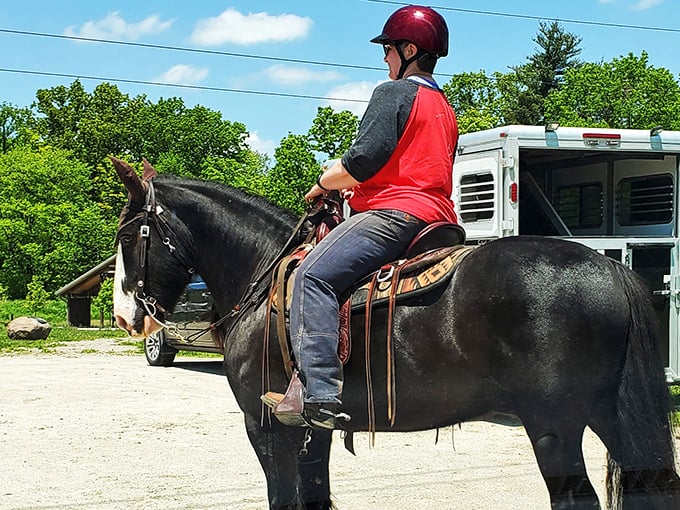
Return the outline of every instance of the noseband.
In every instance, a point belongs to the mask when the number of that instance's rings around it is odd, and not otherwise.
[[[194,253],[185,254],[177,250],[176,246],[178,237],[163,215],[164,210],[156,201],[154,185],[152,180],[144,181],[148,185],[144,206],[140,212],[119,227],[118,232],[135,222],[141,221],[139,232],[141,238],[138,271],[140,278],[136,284],[135,297],[143,306],[149,316],[161,326],[175,330],[177,325],[163,322],[156,316],[158,312],[165,313],[166,309],[159,303],[155,297],[147,295],[145,290],[150,233],[152,224],[163,243],[171,254],[176,258],[189,274],[193,274],[195,270],[191,263]],[[186,250],[193,252],[191,245]]]

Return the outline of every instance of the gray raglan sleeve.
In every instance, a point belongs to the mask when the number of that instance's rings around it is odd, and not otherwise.
[[[357,137],[351,147],[341,158],[344,167],[353,178],[360,182],[367,180],[378,172],[386,163],[394,151],[408,119],[418,89],[418,85],[407,80],[401,80],[382,83],[375,88],[359,127]]]

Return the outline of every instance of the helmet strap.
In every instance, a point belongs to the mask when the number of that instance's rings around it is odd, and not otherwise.
[[[423,53],[419,47],[414,56],[409,59],[405,58],[402,49],[400,45],[395,45],[395,49],[397,50],[399,57],[400,55],[401,65],[396,79],[401,79],[409,65],[413,62],[417,60],[421,57]]]

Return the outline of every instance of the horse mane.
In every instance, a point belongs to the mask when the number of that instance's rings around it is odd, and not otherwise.
[[[178,249],[185,249],[191,253],[209,251],[201,257],[201,262],[195,268],[208,284],[226,289],[224,297],[231,307],[244,291],[251,276],[265,268],[283,246],[292,233],[298,217],[292,212],[273,203],[266,198],[222,183],[162,174],[153,179],[159,205],[181,221],[174,225]]]
[[[297,214],[274,203],[267,198],[230,185],[215,181],[211,181],[188,177],[181,177],[171,174],[159,174],[153,181],[162,184],[168,184],[173,187],[179,187],[186,191],[192,191],[211,199],[218,204],[230,204],[255,210],[268,216],[279,217],[291,222],[295,221]]]

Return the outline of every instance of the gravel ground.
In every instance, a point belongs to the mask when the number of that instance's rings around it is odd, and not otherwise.
[[[178,356],[173,368],[148,367],[143,355],[122,355],[133,348],[111,340],[75,342],[52,353],[0,357],[0,509],[24,510],[193,509],[266,509],[265,479],[246,437],[242,417],[217,360]],[[435,432],[378,434],[375,448],[369,448],[367,434],[355,436],[356,458],[346,451],[337,436],[332,449],[331,476],[334,497],[339,510],[426,509],[434,510],[471,509],[533,510],[549,508],[549,501],[523,428],[476,422],[441,430],[437,444]],[[600,496],[603,490],[605,452],[599,440],[588,430],[583,443],[590,474]]]

